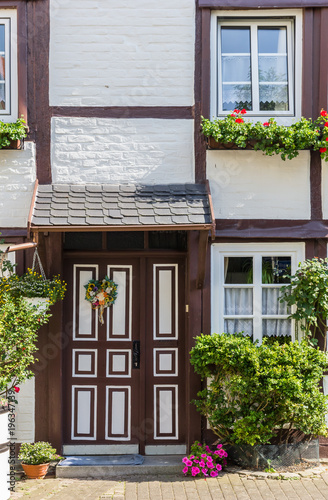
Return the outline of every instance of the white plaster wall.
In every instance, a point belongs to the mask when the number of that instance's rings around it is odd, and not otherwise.
[[[323,219],[328,219],[328,162],[322,161],[322,201]],[[328,381],[328,376],[327,379]]]
[[[164,105],[179,106],[193,105],[194,62],[195,0],[167,0],[161,3],[150,0],[119,1],[115,0],[50,0],[50,104],[69,106],[160,106]]]
[[[34,442],[35,436],[35,379],[32,378],[19,385],[21,391],[15,395],[18,402],[16,406],[15,433],[16,442],[20,443],[25,442]]]
[[[224,219],[310,219],[310,156],[309,151],[301,151],[299,156],[292,160],[282,161],[279,156],[267,157],[261,152],[247,151],[207,151],[207,176],[210,182],[210,186],[213,199],[215,218]]]
[[[54,183],[122,183],[126,182],[151,184],[155,183],[194,182],[194,172],[193,120],[130,119],[64,118],[52,118],[52,177]]]
[[[24,150],[20,151],[8,150],[0,150],[0,227],[12,227],[17,228],[22,227],[26,228],[36,176],[35,149],[35,144],[31,142],[25,142]]]

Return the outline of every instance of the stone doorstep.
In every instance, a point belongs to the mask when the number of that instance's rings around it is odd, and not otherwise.
[[[170,455],[166,456],[145,456],[144,464],[140,465],[80,465],[68,466],[59,464],[56,468],[56,478],[101,478],[120,477],[124,478],[128,477],[139,476],[169,475],[182,474],[182,468],[183,466],[182,459],[184,455]]]

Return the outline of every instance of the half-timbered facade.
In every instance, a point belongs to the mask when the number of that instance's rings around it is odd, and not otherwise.
[[[6,78],[0,81],[0,115],[10,121],[23,114],[30,129],[22,151],[0,151],[0,230],[7,244],[35,239],[47,274],[61,274],[68,283],[66,299],[53,307],[51,323],[40,333],[35,378],[21,388],[17,421],[17,441],[48,440],[65,454],[105,454],[122,453],[167,454],[184,453],[191,442],[202,435],[201,419],[190,402],[201,386],[188,361],[195,335],[220,331],[243,331],[259,341],[264,336],[295,335],[286,310],[276,302],[282,282],[278,273],[295,268],[302,259],[327,256],[328,205],[326,168],[317,152],[301,151],[297,159],[286,161],[249,150],[217,150],[201,136],[201,117],[221,117],[242,104],[252,119],[266,121],[271,115],[286,126],[302,116],[317,117],[322,107],[327,109],[328,61],[326,56],[328,1],[240,0],[169,0],[160,5],[148,0],[126,3],[104,0],[4,0],[0,6],[1,57],[10,62]],[[85,282],[108,275],[118,284],[118,301],[105,312],[103,325],[84,297]],[[263,282],[263,270],[269,263],[277,269],[278,276],[274,283]],[[31,263],[31,253],[16,256],[19,273]]]

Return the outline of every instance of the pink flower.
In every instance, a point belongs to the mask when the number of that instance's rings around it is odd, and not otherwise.
[[[192,467],[191,474],[192,472],[192,476],[195,476],[200,473],[200,469],[197,467]]]
[[[228,457],[228,453],[224,451],[224,453],[223,457]]]
[[[194,459],[195,458],[193,454],[192,456],[191,454],[190,459]]]
[[[207,460],[211,461],[214,459],[210,456],[205,457],[207,458]]]
[[[215,467],[213,463],[214,462],[207,462],[206,465],[209,469],[213,469]]]
[[[211,477],[217,477],[218,476],[218,472],[216,471],[211,471],[210,474]]]
[[[203,476],[208,476],[207,472],[208,472],[206,468],[203,468],[201,472],[205,475]]]
[[[218,444],[217,446],[217,450],[218,449],[222,448],[222,444]]]
[[[218,456],[221,457],[221,458],[226,456],[226,452],[222,449],[218,450]]]
[[[207,447],[206,445],[205,449],[207,453],[210,453],[211,451],[208,445]]]
[[[192,465],[192,461],[190,460],[189,460],[185,462],[185,465],[189,467],[193,466]]]
[[[242,118],[238,118],[234,121],[239,124],[240,123],[244,123],[244,120]],[[328,124],[327,125],[328,127]]]
[[[227,464],[227,460],[223,459],[223,460],[222,462],[225,467]]]
[[[187,463],[185,462],[189,461],[188,457],[184,457],[182,460],[183,463]]]
[[[205,467],[205,463],[202,459],[200,462],[199,460],[199,467],[205,468],[203,467]]]
[[[221,471],[222,470],[222,466],[219,464],[217,464],[216,467],[217,471]]]
[[[206,454],[202,454],[201,457],[202,458],[204,459],[208,457],[207,456]]]
[[[193,460],[195,464],[196,462],[198,465],[199,461],[200,460],[195,459]]]
[[[214,453],[216,455],[220,455],[220,454],[219,450],[215,450]]]
[[[270,124],[269,122],[265,122],[264,121],[263,126],[267,127],[271,125]]]
[[[187,468],[189,467],[184,467],[182,471],[184,474],[187,474],[189,469]]]
[[[14,386],[14,390],[17,394],[18,393],[20,392],[20,388],[16,386]]]

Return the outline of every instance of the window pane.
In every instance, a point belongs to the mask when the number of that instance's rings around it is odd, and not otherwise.
[[[246,53],[250,53],[250,27],[221,27],[221,43],[222,53]]]
[[[4,24],[0,24],[0,52],[4,52],[5,50],[5,26]]]
[[[250,29],[247,27],[243,28],[227,27],[222,27],[221,32],[221,40],[222,88],[222,101],[223,110],[228,111],[238,108],[240,109],[244,108],[248,110],[252,110],[251,83]]]
[[[291,336],[291,330],[292,332],[291,324],[292,326],[291,320],[283,319],[273,320],[275,319],[262,319],[262,336]]]
[[[287,44],[287,31],[286,27],[274,27],[270,28],[258,27],[258,50],[259,80],[260,83],[259,88],[260,111],[288,111],[289,107],[288,88],[288,75]],[[264,85],[263,82],[269,82]]]
[[[223,83],[236,82],[251,82],[251,78],[250,57],[242,55],[234,56],[226,56],[222,55],[222,75]]]
[[[243,332],[245,336],[246,335],[252,336],[253,334],[253,320],[251,319],[229,319],[224,321],[224,332],[230,334],[239,333]]]
[[[259,53],[267,53],[274,54],[272,53],[286,54],[287,50],[287,31],[286,27],[258,27],[258,49]]]
[[[3,83],[1,84],[0,82],[0,110],[4,110],[5,108],[5,84]]]
[[[225,278],[224,282],[227,284],[249,284],[253,283],[253,257],[224,257],[224,274]]]
[[[280,303],[279,298],[281,294],[281,288],[262,288],[262,315],[285,315],[290,314],[290,309],[285,302]]]
[[[291,257],[262,257],[262,284],[287,283],[289,283],[291,279],[282,277],[286,274],[290,274],[291,270]]]
[[[243,288],[239,289],[235,288],[225,288],[225,302],[224,315],[249,315],[253,314],[253,292],[252,288]]]

